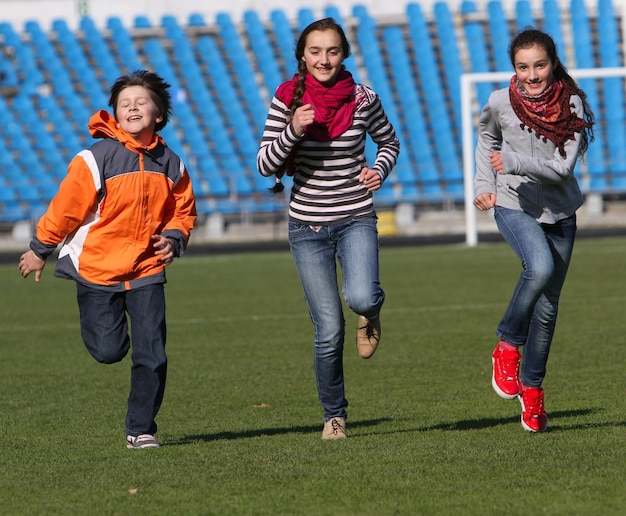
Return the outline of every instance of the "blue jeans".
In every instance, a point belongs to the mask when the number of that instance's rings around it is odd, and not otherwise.
[[[533,217],[526,213],[495,206],[495,219],[500,232],[521,261],[523,269],[507,309],[495,333],[500,339],[514,346],[525,346],[520,374],[522,384],[533,387],[540,387],[546,374],[546,366],[557,319],[559,299],[570,262],[576,233],[576,216],[573,215],[554,224],[541,224]]]
[[[319,400],[324,410],[325,422],[334,417],[347,418],[347,402],[344,391],[343,356],[345,325],[342,303],[339,291],[336,263],[340,264],[343,274],[343,297],[351,310],[368,318],[373,318],[379,314],[385,297],[379,281],[378,236],[375,217],[368,217],[330,226],[313,227],[289,222],[288,232],[291,251],[303,288],[311,319],[314,325],[314,363]]]
[[[80,313],[81,335],[88,351],[98,362],[109,364],[121,361],[127,354],[131,346],[131,340],[128,333],[127,313],[130,320],[132,336],[132,348],[131,387],[125,424],[127,434],[135,436],[146,433],[153,434],[158,430],[155,418],[163,400],[167,369],[167,358],[165,353],[166,333],[164,284],[153,284],[122,292],[110,292],[96,289],[77,283],[77,299]]]

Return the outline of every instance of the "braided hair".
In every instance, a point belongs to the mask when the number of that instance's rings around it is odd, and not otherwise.
[[[295,45],[295,56],[297,64],[297,82],[289,108],[290,112],[289,122],[291,121],[297,108],[301,107],[305,89],[305,78],[307,74],[306,62],[304,60],[304,54],[308,36],[311,32],[333,30],[339,35],[341,42],[341,47],[344,58],[347,58],[350,54],[350,45],[343,29],[333,18],[330,17],[311,22],[301,33]],[[281,181],[284,171],[276,174],[276,182],[274,186],[268,189],[272,193],[279,193],[284,190],[284,186]]]

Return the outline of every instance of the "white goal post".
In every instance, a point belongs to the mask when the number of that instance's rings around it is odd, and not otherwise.
[[[473,179],[475,172],[475,134],[480,112],[483,106],[476,106],[475,84],[487,82],[491,83],[508,82],[513,74],[512,72],[467,73],[461,76],[462,140],[463,169],[464,181],[464,193],[466,244],[471,247],[476,246],[478,242],[477,215],[476,209],[473,205],[474,195]],[[570,70],[571,75],[576,79],[591,78],[600,79],[616,77],[626,77],[626,68],[595,68],[591,69],[578,69]]]

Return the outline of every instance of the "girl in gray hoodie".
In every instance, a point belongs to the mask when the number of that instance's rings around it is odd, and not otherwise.
[[[570,261],[576,232],[576,211],[584,202],[574,172],[577,159],[584,154],[593,137],[594,116],[582,91],[559,60],[554,42],[549,34],[530,28],[519,33],[510,45],[509,56],[515,72],[508,87],[492,93],[480,116],[476,154],[475,198],[474,205],[481,210],[493,209],[499,231],[519,258],[523,268],[508,307],[496,331],[499,341],[492,355],[493,370],[492,385],[498,395],[506,399],[519,398],[522,408],[521,422],[524,429],[533,432],[544,431],[547,425],[542,384],[557,317],[559,298]],[[524,346],[523,360],[519,349]]]

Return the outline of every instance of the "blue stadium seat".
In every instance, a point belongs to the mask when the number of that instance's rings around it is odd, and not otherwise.
[[[608,78],[602,80],[605,118],[607,126],[606,134],[611,136],[607,139],[609,158],[609,168],[614,176],[611,182],[612,188],[623,190],[624,182],[624,174],[626,174],[626,150],[624,146],[626,135],[624,105],[624,78]],[[598,29],[597,33],[600,55],[600,62],[603,67],[622,67],[619,48],[619,22],[611,0],[598,0]]]
[[[528,27],[534,27],[536,26],[532,11],[531,3],[527,0],[517,0],[515,5],[516,17],[517,29],[522,30]]]
[[[430,38],[426,20],[418,4],[408,4],[407,10],[409,29],[413,45],[413,51],[416,61],[422,98],[421,102],[426,108],[435,146],[435,150],[443,176],[458,181],[462,176],[459,152],[455,149],[453,124],[451,124],[452,114],[448,112],[445,99],[443,86],[440,80],[433,48]],[[424,140],[423,146],[428,141]]]
[[[369,83],[380,97],[387,115],[394,127],[401,128],[401,119],[397,111],[389,79],[384,72],[385,68],[382,51],[376,36],[376,22],[368,13],[366,8],[360,4],[353,7],[353,14],[359,21],[356,27],[356,40],[363,54],[368,56],[364,63],[369,77]],[[369,162],[373,162],[376,154],[376,148],[371,139],[366,139],[366,156]]]
[[[19,78],[19,95],[7,103],[0,99],[0,175],[9,185],[19,185],[28,200],[14,208],[20,217],[31,216],[53,195],[66,171],[68,161],[82,148],[93,142],[85,125],[96,106],[106,108],[108,86],[121,74],[142,67],[157,68],[171,85],[175,111],[170,124],[161,132],[168,144],[184,159],[199,196],[226,198],[233,193],[243,197],[263,192],[273,183],[256,172],[255,155],[270,100],[277,85],[295,73],[294,44],[300,29],[318,17],[311,8],[298,9],[295,16],[275,8],[266,23],[251,7],[235,24],[228,14],[217,15],[215,23],[207,24],[201,14],[190,15],[185,27],[172,15],[163,16],[158,27],[145,15],[136,16],[128,28],[116,17],[110,17],[101,32],[90,17],[81,18],[79,30],[72,30],[65,19],[55,19],[49,32],[33,19],[24,24],[24,39],[7,22],[0,22],[0,39],[12,50],[0,59],[0,71],[4,70],[10,81]],[[588,14],[589,4],[584,0],[570,0],[567,18],[558,0],[543,0],[543,12],[531,9],[532,0],[514,0],[515,16],[504,12],[504,0],[488,0],[488,4],[466,0],[453,15],[449,3],[442,0],[432,4],[433,16],[424,15],[420,1],[407,3],[406,19],[378,24],[363,5],[354,5],[346,32],[354,38],[353,51],[361,53],[366,80],[380,96],[401,141],[403,150],[396,168],[377,197],[390,204],[402,200],[413,202],[462,198],[462,177],[460,163],[460,77],[463,71],[474,72],[511,69],[506,50],[513,29],[535,24],[552,34],[563,60],[572,57],[569,69],[622,66],[620,18],[611,0],[597,0],[597,7]],[[624,85],[621,79],[587,79],[579,81],[597,118],[596,140],[589,148],[585,165],[576,170],[592,191],[626,191],[626,140]],[[208,210],[272,210],[278,202],[205,204]],[[484,104],[489,93],[501,84],[480,85],[478,103]],[[323,6],[323,13],[344,24],[338,6]],[[571,19],[572,52],[564,52],[563,35]],[[366,140],[367,161],[375,159],[376,147],[370,139]],[[345,63],[358,82],[358,67],[352,56]],[[468,63],[463,62],[458,48],[467,43]],[[0,201],[0,219],[4,220],[4,206]]]
[[[112,44],[112,49],[115,55],[117,55],[123,66],[122,74],[127,72],[143,68],[134,42],[128,31],[119,17],[113,16],[107,19],[107,28],[111,31],[111,36],[110,40]]]
[[[408,144],[408,151],[411,157],[410,161],[415,163],[417,167],[427,167],[431,162],[435,171],[433,151],[431,149],[428,130],[422,104],[413,85],[415,82],[411,76],[411,70],[402,32],[399,27],[391,26],[383,29],[382,37],[386,47],[386,53],[389,57],[393,81],[398,91],[398,96],[403,99],[405,124],[395,126],[397,131],[402,135],[402,128],[411,135]],[[438,175],[426,178],[420,175],[418,179],[422,181],[439,180]]]
[[[618,67],[623,66],[620,59],[619,26],[619,21],[612,4],[612,0],[598,0],[597,34],[601,66],[604,67]]]
[[[206,26],[206,24],[203,15],[199,13],[192,13],[189,15],[188,22],[188,26],[191,27],[202,27]]]
[[[247,168],[244,154],[250,148],[255,149],[258,145],[258,137],[263,127],[253,127],[253,122],[260,117],[254,115],[257,104],[261,106],[265,105],[260,95],[258,86],[254,80],[254,72],[244,50],[238,33],[229,15],[221,14],[216,18],[222,40],[225,44],[225,55],[229,59],[242,95],[239,95],[223,58],[214,40],[208,36],[198,37],[197,43],[200,57],[207,63],[207,68],[216,92],[216,100],[225,114],[225,122],[221,128],[211,131],[211,138],[214,140],[219,158],[222,162],[229,161],[228,165],[221,164],[228,170],[235,162],[238,169],[245,170]],[[226,136],[228,132],[223,132],[223,126],[231,127],[237,150],[231,145]],[[239,193],[247,192],[251,187],[243,188],[243,182],[238,188]],[[247,170],[246,174],[250,176],[256,173],[256,170]],[[208,123],[215,123],[210,119]]]
[[[400,126],[400,120],[395,108],[394,98],[392,92],[388,79],[384,73],[385,67],[382,54],[376,34],[377,25],[375,20],[371,17],[364,6],[360,5],[356,5],[353,9],[353,14],[359,21],[356,30],[356,40],[363,54],[368,56],[364,63],[373,88],[381,98],[390,119],[395,126]]]
[[[283,81],[289,78],[295,73],[296,69],[295,57],[294,53],[295,49],[295,34],[291,25],[285,13],[282,9],[275,9],[270,12],[270,20],[274,37],[274,43],[282,59],[283,65]]]
[[[563,38],[562,29],[561,10],[557,1],[558,0],[544,0],[543,6],[544,10],[544,14],[543,18],[544,24],[544,30],[553,38],[560,58],[569,69],[570,66],[567,61],[567,57],[565,54],[565,46]]]
[[[511,35],[508,29],[508,21],[505,15],[501,0],[490,0],[487,6],[488,16],[488,24],[496,68],[495,66],[495,71],[510,71],[512,68],[508,53],[508,46],[501,43],[510,41]]]
[[[302,30],[306,28],[306,27],[317,19],[312,9],[307,7],[302,8],[298,9],[297,16],[299,29]]]
[[[410,159],[399,159],[398,162],[393,170],[393,177],[388,180],[393,183],[408,184],[415,184],[419,181],[419,177],[416,174],[411,163]]]
[[[451,99],[454,116],[454,120],[458,121],[462,120],[461,109],[460,78],[464,70],[462,65],[456,33],[453,19],[447,3],[443,1],[438,1],[433,5],[434,16],[434,20],[441,48],[441,58],[443,62],[443,71],[445,79],[446,89]]]
[[[573,41],[576,55],[576,64],[577,68],[592,68],[595,64],[594,59],[590,24],[585,5],[584,0],[572,0],[571,5],[572,25],[572,29],[576,36]]]
[[[415,183],[411,184],[402,184],[401,187],[398,201],[408,203],[419,203],[422,198],[422,194],[419,189]]]
[[[614,188],[622,189],[623,177],[626,173],[626,150],[624,144],[626,140],[626,131],[624,103],[624,78],[608,78],[601,81],[604,101],[604,117],[607,125],[606,130],[609,161],[607,166],[613,176],[611,183]],[[618,20],[611,0],[598,0],[597,37],[600,56],[600,63],[602,67],[618,67],[622,66],[619,47],[619,31]]]
[[[214,212],[211,200],[200,198],[196,198],[196,211],[199,217],[206,217],[210,215]]]
[[[91,57],[91,61],[102,71],[106,83],[105,90],[112,85],[116,79],[122,75],[108,44],[103,36],[101,31],[97,28],[92,18],[88,17],[83,17],[80,21],[80,27],[83,37],[87,43],[86,50]]]
[[[134,27],[138,29],[147,29],[152,28],[152,24],[146,15],[137,15],[134,19]]]
[[[41,194],[41,198],[44,202],[48,202],[55,196],[58,191],[58,183],[53,181],[42,181],[37,183]]]
[[[28,215],[22,207],[20,203],[16,201],[8,202],[3,205],[0,205],[0,222],[11,223],[30,219]]]
[[[32,45],[43,66],[43,70],[48,74],[50,82],[56,94],[63,99],[71,97],[76,98],[76,92],[69,73],[63,64],[47,35],[42,29],[38,22],[34,20],[25,21],[25,30],[30,36]]]
[[[94,68],[88,61],[77,38],[72,30],[70,30],[65,20],[61,19],[55,19],[52,23],[53,30],[56,34],[65,58],[65,67],[74,75],[74,81],[81,86],[82,91],[86,93],[89,100],[89,106],[92,111],[96,111],[107,107],[107,101],[104,90],[97,77]]]
[[[179,137],[177,132],[172,123],[169,123],[166,127],[161,130],[159,134],[160,134],[167,144],[185,163],[188,161],[188,157],[185,151],[181,140]]]
[[[573,41],[577,68],[592,68],[596,65],[593,51],[591,26],[584,0],[571,0],[572,29],[576,36]],[[605,184],[604,176],[607,172],[606,167],[608,160],[605,153],[607,136],[601,123],[595,127],[595,142],[590,146],[586,157],[589,173],[592,177],[591,184],[593,188],[604,188]],[[586,94],[588,102],[595,113],[601,113],[597,81],[593,79],[580,79],[579,84]]]
[[[383,183],[383,186],[378,190],[373,193],[375,205],[380,207],[389,206],[393,206],[400,200],[394,191],[394,187],[391,182],[388,180]]]
[[[15,195],[18,201],[29,204],[34,203],[38,203],[43,199],[37,187],[34,185],[27,184],[29,185],[20,185],[14,186]]]
[[[478,20],[468,17],[464,22],[465,37],[468,45],[468,51],[471,63],[472,72],[476,73],[493,71],[490,68],[486,42],[482,25]],[[494,89],[494,85],[487,83],[479,83],[476,87],[479,104],[482,106],[486,104],[491,93]],[[461,12],[465,14],[472,14],[478,11],[475,2],[471,0],[464,0],[461,5]]]
[[[221,214],[237,213],[241,211],[239,203],[235,202],[228,198],[221,198],[214,201],[211,206],[213,213],[223,213]]]
[[[274,50],[271,45],[265,28],[259,17],[257,12],[253,10],[247,10],[244,14],[244,24],[247,36],[258,67],[263,75],[266,89],[272,94],[283,80],[283,79],[274,54]]]
[[[235,75],[231,78],[230,74],[222,75],[221,79],[217,79],[218,85],[226,76],[236,81],[242,93],[242,97],[232,106],[228,101],[224,106],[229,116],[238,116],[234,113],[238,111],[250,113],[253,123],[258,124],[261,117],[258,113],[266,105],[260,93],[259,87],[255,80],[255,76],[250,62],[236,28],[229,15],[223,14],[217,16],[217,22],[222,42],[225,46],[225,56],[230,63]],[[262,130],[262,124],[251,128],[252,134],[260,134]],[[220,53],[215,46],[214,52]],[[224,63],[222,58],[216,61]],[[220,94],[229,92],[220,90]],[[234,84],[230,82],[226,86]],[[210,70],[213,74],[218,73]]]
[[[0,53],[0,78],[1,76],[0,85],[4,88],[16,88],[19,84],[18,75],[13,63],[4,53]]]
[[[5,184],[0,190],[0,204],[6,204],[15,203],[18,199],[16,193],[14,189],[11,185]]]
[[[0,34],[3,40],[3,46],[7,49],[13,49],[14,55],[13,65],[15,66],[15,71],[20,78],[20,91],[24,94],[35,94],[38,88],[45,82],[42,74],[37,64],[36,59],[29,45],[24,44],[21,38],[13,28],[11,24],[7,22],[0,22]]]

